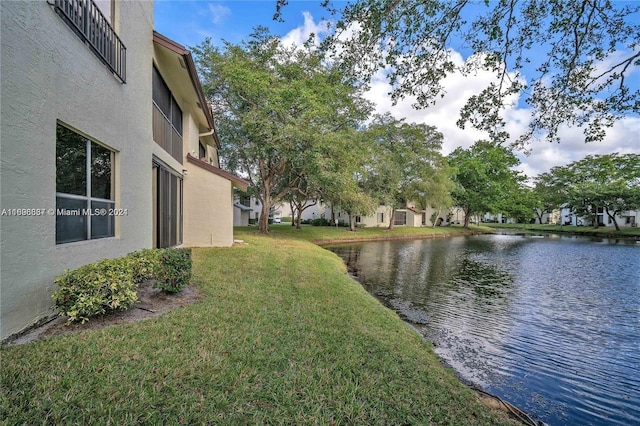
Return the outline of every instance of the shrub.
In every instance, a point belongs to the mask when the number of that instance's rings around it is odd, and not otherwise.
[[[158,265],[162,251],[158,249],[144,249],[127,254],[132,267],[132,278],[135,284],[139,284],[150,279],[154,278]]]
[[[330,226],[330,221],[327,219],[323,217],[319,217],[321,218],[316,218],[312,220],[310,222],[312,226]]]
[[[128,257],[111,260],[107,259],[81,267],[75,270],[68,271],[54,279],[59,288],[52,295],[55,307],[60,310],[60,315],[65,315],[69,317],[67,322],[81,321],[83,324],[90,317],[103,314],[116,309],[124,310],[133,305],[137,302],[136,286],[133,280],[132,262]]]
[[[293,221],[293,217],[283,216],[281,220],[284,224],[286,222],[291,223]]]
[[[189,282],[191,278],[191,271],[192,267],[191,256],[191,250],[187,248],[185,249],[166,249],[161,251],[155,274],[156,281],[152,287],[161,289],[168,293],[176,293],[183,289]]]

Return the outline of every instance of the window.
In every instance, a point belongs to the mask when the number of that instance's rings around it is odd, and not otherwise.
[[[91,239],[111,237],[115,235],[114,216],[109,214],[109,210],[115,207],[113,188],[113,174],[114,152],[90,140],[63,126],[58,123],[56,133],[56,244],[60,244]]]
[[[361,216],[356,216],[355,218],[355,222],[357,223],[361,223]]]
[[[406,225],[406,211],[396,211],[394,214],[394,225]]]
[[[377,222],[379,223],[383,223],[384,221],[384,213],[378,213],[377,216]]]
[[[153,111],[153,139],[159,145],[175,159],[182,164],[183,148],[183,134],[182,111],[156,67],[154,65],[152,76],[152,95],[154,108]]]
[[[206,160],[206,151],[205,147],[202,142],[199,142],[199,159],[203,159]]]

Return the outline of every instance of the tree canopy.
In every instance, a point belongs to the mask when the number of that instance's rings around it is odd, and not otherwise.
[[[370,105],[362,99],[358,88],[345,82],[340,71],[327,65],[317,53],[301,47],[286,47],[265,28],[258,28],[247,41],[237,45],[226,42],[223,48],[215,47],[209,38],[193,49],[205,91],[212,106],[222,141],[221,157],[226,167],[241,174],[250,181],[253,194],[261,201],[262,209],[259,225],[260,232],[268,232],[268,218],[270,209],[287,195],[304,190],[318,190],[309,188],[312,180],[321,185],[336,168],[332,164],[339,156],[335,153],[347,150],[349,138],[338,136],[348,133],[367,117]]]
[[[452,195],[455,203],[464,210],[465,216],[464,226],[468,227],[472,215],[505,210],[510,207],[509,198],[518,191],[522,176],[511,168],[519,164],[517,157],[507,149],[493,142],[485,141],[478,141],[468,149],[458,148],[449,155],[449,163],[453,170],[456,185]]]
[[[423,124],[408,123],[394,118],[389,114],[375,116],[365,132],[370,140],[371,153],[365,176],[365,188],[380,202],[392,208],[391,218],[394,210],[401,207],[410,201],[423,201],[429,195],[435,196],[448,188],[449,177],[446,162],[440,152],[444,136],[434,127]],[[388,228],[394,227],[392,219]],[[437,200],[438,204],[444,200]]]
[[[605,0],[548,1],[530,0],[501,0],[478,2],[463,0],[431,0],[418,2],[410,0],[365,0],[338,2],[323,0],[322,4],[335,15],[333,32],[324,42],[325,49],[353,76],[367,82],[382,69],[392,87],[392,97],[396,101],[407,96],[415,97],[417,107],[428,107],[444,94],[443,79],[454,73],[471,74],[481,70],[493,71],[497,78],[478,94],[472,96],[462,110],[458,123],[461,128],[468,124],[488,132],[492,140],[503,142],[508,136],[502,111],[521,95],[533,112],[528,131],[518,137],[514,145],[523,147],[530,139],[543,137],[550,141],[559,141],[558,130],[564,124],[583,127],[586,142],[604,139],[606,129],[622,117],[640,114],[640,84],[633,74],[640,65],[640,4]],[[276,20],[288,0],[276,0]],[[454,60],[454,49],[468,58],[463,64]]]
[[[618,231],[619,227],[616,217],[623,212],[640,209],[640,154],[621,154],[615,153],[606,155],[591,155],[570,164],[553,168],[548,174],[543,175],[539,181],[541,185],[546,185],[551,200],[561,200],[562,205],[570,209],[579,216],[588,218],[598,227],[598,208],[611,219]]]

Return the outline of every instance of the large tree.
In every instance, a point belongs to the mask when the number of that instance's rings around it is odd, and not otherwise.
[[[597,228],[598,209],[602,209],[602,213],[607,215],[619,231],[619,225],[616,218],[623,212],[640,209],[640,154],[622,154],[614,153],[605,155],[591,155],[565,166],[554,167],[549,173],[552,177],[549,181],[558,188],[562,188],[562,194],[564,198],[564,205],[572,210],[576,215],[589,218]]]
[[[501,211],[508,207],[508,200],[522,180],[518,172],[510,169],[519,164],[519,160],[507,149],[494,142],[484,141],[478,141],[468,149],[458,148],[449,155],[449,163],[454,171],[454,180],[456,184],[453,194],[455,204],[463,209],[465,214],[464,227],[468,228],[472,214]]]
[[[366,117],[369,106],[360,96],[359,88],[347,83],[338,69],[327,65],[319,55],[304,47],[286,47],[265,28],[258,28],[248,40],[238,45],[225,42],[223,48],[218,48],[208,39],[193,49],[206,92],[217,121],[222,142],[221,157],[227,167],[241,174],[249,180],[256,196],[261,201],[262,209],[259,224],[259,232],[268,233],[268,218],[270,209],[286,196],[307,184],[328,153],[337,148],[325,145],[343,140],[332,135],[345,131]]]
[[[433,103],[444,93],[443,79],[454,73],[470,74],[482,69],[495,72],[496,79],[477,95],[472,96],[462,111],[458,123],[462,128],[467,123],[489,132],[492,140],[501,141],[507,137],[502,111],[512,103],[515,95],[521,95],[534,112],[527,132],[518,138],[517,144],[524,145],[533,137],[545,136],[548,140],[559,141],[558,128],[564,124],[584,127],[585,141],[602,140],[608,127],[621,117],[640,114],[640,90],[633,75],[640,63],[640,3],[603,0],[501,0],[478,2],[463,0],[362,0],[343,2],[322,1],[334,15],[334,31],[325,44],[347,70],[366,81],[382,69],[390,82],[394,100],[415,95],[417,107],[425,107]],[[463,64],[455,61],[454,49],[468,58]],[[276,19],[288,0],[277,0]]]
[[[429,192],[438,193],[436,186],[443,182],[441,165],[443,157],[440,152],[443,140],[442,134],[434,127],[423,124],[407,123],[403,120],[395,119],[389,114],[375,116],[368,128],[366,134],[371,141],[370,146],[371,150],[370,161],[366,169],[364,184],[366,190],[381,203],[390,206],[392,210],[389,229],[393,228],[393,217],[396,209],[402,207],[409,201],[414,201],[418,198],[424,198]]]
[[[561,207],[566,200],[566,189],[563,182],[557,178],[558,176],[550,172],[540,174],[534,180],[534,185],[531,196],[533,200],[534,214],[539,224],[542,224],[544,214],[549,214]]]

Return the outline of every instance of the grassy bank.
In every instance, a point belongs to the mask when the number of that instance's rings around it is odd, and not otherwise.
[[[299,230],[289,224],[269,225],[270,236],[275,237],[308,241],[320,244],[337,241],[370,240],[412,238],[439,238],[456,235],[462,235],[481,232],[493,232],[491,228],[484,226],[472,226],[468,229],[458,226],[436,227],[408,227],[404,226],[396,227],[389,231],[385,228],[371,227],[359,228],[353,233],[346,228],[340,227],[314,226],[304,225]],[[256,234],[257,227],[239,227],[234,230],[237,239],[248,233],[249,235]]]
[[[584,226],[570,226],[546,224],[501,224],[487,223],[486,226],[492,228],[503,228],[518,229],[530,231],[555,232],[560,233],[565,233],[600,236],[607,237],[640,237],[640,228],[636,227],[621,227],[618,232],[614,227],[597,227],[599,228]]]
[[[21,346],[1,348],[0,423],[5,424],[310,424],[508,424],[502,414],[493,412],[478,403],[477,397],[441,365],[429,347],[392,312],[382,306],[345,275],[345,267],[336,256],[304,240],[336,237],[332,234],[319,235],[311,227],[288,238],[291,229],[275,227],[270,236],[259,236],[249,229],[237,233],[247,244],[226,248],[194,249],[194,283],[204,295],[195,303],[145,321],[76,334],[55,337]]]

